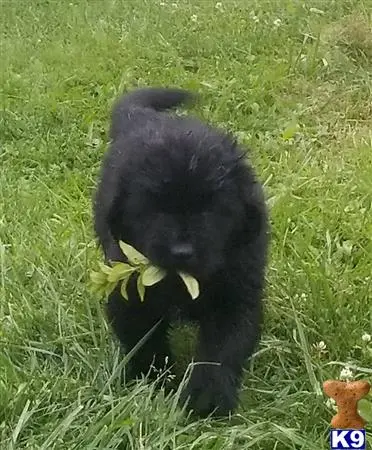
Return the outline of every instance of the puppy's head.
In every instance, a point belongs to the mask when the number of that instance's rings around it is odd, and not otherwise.
[[[201,136],[195,132],[178,133],[152,140],[145,150],[139,151],[123,169],[120,185],[120,192],[115,203],[114,231],[115,237],[131,244],[144,254],[155,264],[169,271],[185,271],[200,280],[205,279],[223,267],[228,253],[242,245],[260,231],[263,202],[261,196],[261,191],[249,167],[244,164],[241,154],[231,138],[209,131]]]

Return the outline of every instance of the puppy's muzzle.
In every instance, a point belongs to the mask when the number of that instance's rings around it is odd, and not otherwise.
[[[194,249],[192,245],[188,243],[184,243],[180,244],[172,245],[171,250],[171,254],[176,264],[179,263],[186,263],[190,261],[193,257],[194,255]]]

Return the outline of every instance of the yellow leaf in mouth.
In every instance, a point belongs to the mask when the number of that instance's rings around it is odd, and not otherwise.
[[[119,263],[112,267],[112,269],[109,275],[108,276],[108,281],[111,282],[117,282],[121,279],[127,278],[134,270],[129,264],[123,263]]]
[[[100,272],[92,271],[90,275],[91,282],[96,285],[100,285],[104,284],[107,280],[107,274],[103,273],[105,272]]]
[[[122,241],[119,241],[120,248],[128,259],[128,263],[116,261],[111,261],[112,267],[99,262],[100,272],[91,272],[91,280],[94,290],[103,294],[110,295],[120,281],[120,294],[128,301],[127,284],[129,279],[134,272],[138,272],[137,285],[137,290],[142,303],[145,297],[145,288],[150,287],[160,282],[167,274],[165,270],[151,264],[150,260],[130,245]],[[182,272],[178,272],[186,287],[192,299],[196,299],[199,295],[199,284],[197,280],[189,274]]]
[[[123,298],[128,301],[129,300],[127,290],[127,283],[128,285],[129,278],[127,278],[123,280],[120,288],[120,291]]]
[[[121,241],[119,241],[119,245],[122,251],[128,259],[131,264],[136,265],[145,265],[149,264],[149,260],[142,254],[140,252],[130,245]]]
[[[178,273],[182,279],[186,287],[192,298],[192,299],[196,299],[199,295],[199,284],[197,280],[193,277],[190,275],[183,272],[178,272]]]
[[[141,303],[142,302],[144,301],[145,293],[145,287],[142,281],[142,275],[140,274],[137,279],[137,289],[140,299]]]
[[[99,266],[101,270],[104,274],[109,275],[111,272],[112,268],[109,266],[105,264],[100,262],[99,265]]]
[[[115,282],[108,282],[106,286],[105,287],[105,292],[106,296],[108,296],[113,292],[116,287],[117,283]]]
[[[162,269],[158,267],[152,265],[145,269],[145,270],[142,275],[142,282],[144,286],[151,286],[159,282],[166,276],[166,272]]]

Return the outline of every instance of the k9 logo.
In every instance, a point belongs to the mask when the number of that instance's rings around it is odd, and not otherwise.
[[[331,432],[330,442],[330,446],[331,450],[338,450],[351,449],[366,450],[366,430],[358,430],[336,429],[332,429]]]

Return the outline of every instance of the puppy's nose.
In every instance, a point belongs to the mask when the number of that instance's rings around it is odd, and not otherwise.
[[[177,244],[172,247],[171,250],[172,255],[176,260],[183,261],[189,260],[193,255],[194,252],[192,244],[184,243],[182,244]]]

